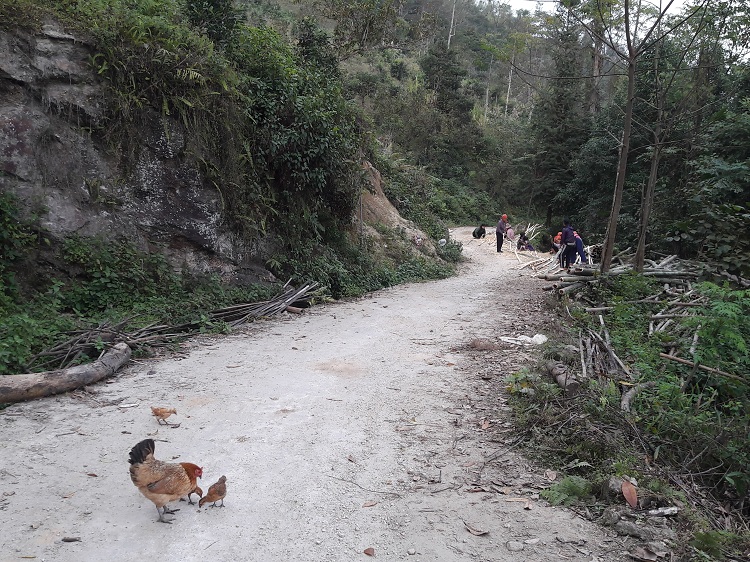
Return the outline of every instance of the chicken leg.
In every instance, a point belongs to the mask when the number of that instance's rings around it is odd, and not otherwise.
[[[164,523],[168,524],[172,524],[172,521],[164,517],[164,514],[168,512],[164,508],[164,513],[157,505],[157,511],[159,515],[158,521]]]

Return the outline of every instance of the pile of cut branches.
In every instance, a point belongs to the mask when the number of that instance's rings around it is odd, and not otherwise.
[[[592,405],[610,400],[621,416],[597,421],[590,416],[587,423],[607,425],[621,419],[620,429],[640,443],[649,462],[640,469],[675,485],[705,516],[715,530],[750,533],[747,457],[747,389],[750,383],[741,354],[747,340],[747,324],[741,317],[748,312],[748,293],[709,283],[696,283],[707,271],[702,265],[678,260],[674,255],[657,261],[648,262],[642,275],[623,276],[633,269],[625,262],[604,276],[594,267],[580,267],[539,277],[552,281],[567,313],[580,322],[576,352],[580,354],[580,375],[574,369],[568,377],[595,380],[597,384],[580,388]]]
[[[539,274],[540,278],[546,278],[547,275],[552,275],[559,274],[565,270],[561,267],[561,258],[564,247],[553,254],[547,254],[539,258],[535,252],[535,258],[531,261],[515,268],[519,270],[528,268],[534,273]],[[582,264],[580,256],[577,255],[574,267],[586,269],[595,268],[593,265],[593,256],[601,245],[584,245],[584,251],[588,259],[588,264]]]
[[[67,333],[68,339],[33,356],[27,365],[27,372],[49,369],[63,369],[79,363],[85,358],[99,356],[116,342],[124,342],[132,349],[147,347],[163,347],[200,332],[206,325],[223,324],[230,329],[241,326],[259,318],[276,316],[286,311],[297,312],[292,304],[301,301],[308,301],[319,285],[316,283],[308,283],[297,289],[288,287],[288,282],[278,295],[269,300],[253,303],[240,304],[208,312],[203,319],[178,325],[153,324],[129,331],[126,329],[133,319],[127,319],[117,323],[103,323],[96,327],[78,330]]]
[[[695,263],[678,260],[675,254],[658,261],[647,260],[647,265],[641,273],[645,277],[654,279],[663,283],[665,293],[677,296],[692,289],[692,285],[703,273],[703,269]],[[538,278],[556,282],[544,290],[553,290],[559,295],[574,293],[589,284],[599,284],[601,275],[598,266],[587,264],[578,264],[566,270],[560,268],[558,261],[551,265],[543,264],[548,266],[547,273],[537,274]],[[605,275],[611,277],[633,272],[633,267],[628,261],[610,269]]]

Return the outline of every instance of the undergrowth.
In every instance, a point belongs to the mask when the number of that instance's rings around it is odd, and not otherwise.
[[[108,243],[102,240],[76,237],[65,240],[59,249],[53,249],[54,260],[62,267],[43,283],[37,284],[33,291],[21,292],[13,288],[13,302],[6,300],[0,310],[0,376],[26,372],[31,358],[48,347],[66,340],[66,333],[78,329],[88,329],[104,323],[121,324],[125,332],[154,323],[173,325],[189,322],[201,322],[205,331],[223,331],[225,327],[209,323],[207,312],[233,304],[265,300],[277,292],[275,287],[256,285],[230,288],[215,277],[198,277],[179,273],[172,269],[161,255],[141,252],[125,241]],[[31,263],[16,264],[19,271]],[[85,362],[89,357],[81,357],[79,362]]]
[[[604,278],[581,301],[614,307],[604,316],[615,352],[630,366],[633,379],[622,373],[585,380],[578,395],[566,398],[550,378],[527,371],[512,375],[507,380],[518,422],[527,433],[530,453],[570,477],[583,478],[595,490],[604,490],[611,476],[632,476],[640,482],[643,508],[677,504],[686,508],[679,517],[682,527],[693,531],[693,541],[679,549],[684,560],[719,559],[723,554],[749,552],[750,538],[745,526],[750,518],[750,385],[747,347],[750,340],[750,292],[704,282],[694,289],[693,297],[704,296],[706,304],[693,316],[675,320],[684,323],[669,336],[649,333],[649,318],[663,308],[668,296],[655,303],[635,302],[661,292],[660,285],[636,274]],[[565,348],[564,344],[578,345],[578,339],[546,347],[543,359],[565,362],[572,372],[581,373],[579,354]],[[716,371],[707,371],[666,361],[658,356],[666,347],[680,349],[686,354],[694,344],[694,361]],[[582,481],[565,480],[544,493],[551,503],[570,503],[581,495],[572,491]],[[568,302],[575,324],[569,333],[599,328],[599,320]],[[637,383],[650,383],[634,399],[630,413],[622,410],[619,404],[623,393]],[[589,506],[592,513],[600,512],[608,497],[599,493],[599,508]],[[684,490],[674,487],[674,481],[693,483]],[[686,490],[700,490],[694,495],[683,496]],[[716,517],[716,510],[724,510],[726,516]]]
[[[305,246],[290,248],[283,254],[279,254],[270,259],[267,265],[278,276],[285,276],[299,282],[306,280],[315,280],[323,285],[334,299],[359,296],[368,292],[407,282],[446,278],[456,272],[451,264],[459,259],[460,247],[456,256],[443,255],[444,260],[438,260],[412,251],[412,243],[399,231],[379,226],[378,231],[380,235],[377,239],[364,237],[359,245],[351,241],[346,235],[342,235],[335,246],[322,247],[315,249]],[[448,251],[457,247],[454,243]]]
[[[471,188],[454,180],[447,180],[430,175],[421,168],[391,161],[383,161],[377,163],[383,175],[383,190],[402,216],[412,221],[433,239],[447,238],[448,228],[453,226],[485,223],[489,225],[494,224],[502,212],[486,192],[481,191],[473,192]]]

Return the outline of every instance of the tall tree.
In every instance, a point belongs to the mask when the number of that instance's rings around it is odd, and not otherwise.
[[[651,117],[644,125],[650,132],[652,138],[651,145],[651,159],[649,176],[642,193],[639,221],[638,237],[634,262],[635,271],[642,272],[645,261],[646,243],[661,159],[667,143],[675,128],[688,117],[689,101],[694,95],[694,90],[682,79],[691,61],[697,36],[703,31],[707,6],[703,6],[702,12],[697,16],[697,24],[688,29],[684,37],[671,38],[660,34],[660,39],[643,55],[648,60],[649,66],[642,89],[646,91],[645,100],[650,108]]]
[[[611,265],[617,230],[617,226],[626,178],[629,153],[636,85],[636,65],[644,53],[665,36],[669,35],[682,26],[700,11],[707,0],[702,0],[698,7],[673,23],[662,26],[662,22],[675,0],[669,0],[663,8],[654,11],[651,4],[641,0],[623,0],[622,9],[618,10],[606,0],[593,0],[596,6],[600,6],[597,12],[601,22],[601,31],[595,29],[586,22],[570,0],[565,0],[569,13],[585,27],[591,37],[602,41],[620,60],[626,71],[627,79],[627,95],[625,104],[616,183],[612,199],[612,204],[602,252],[601,271],[606,273]]]
[[[548,208],[548,224],[551,220],[553,203],[561,189],[572,180],[571,160],[586,140],[589,134],[590,118],[586,110],[586,97],[581,76],[583,50],[580,41],[580,29],[564,10],[557,17],[558,27],[551,30],[554,48],[552,54],[553,63],[552,78],[548,81],[546,90],[541,93],[532,121],[536,136],[536,186],[528,192],[529,200],[539,204],[546,204]]]

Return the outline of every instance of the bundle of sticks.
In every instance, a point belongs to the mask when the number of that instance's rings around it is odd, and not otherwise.
[[[96,327],[77,330],[68,333],[67,339],[33,356],[26,366],[28,372],[52,368],[57,369],[64,369],[79,362],[84,357],[98,356],[116,342],[123,342],[133,349],[146,346],[161,347],[172,344],[177,340],[198,333],[206,324],[206,319],[177,325],[171,325],[154,323],[128,332],[126,328],[134,319],[130,318],[117,323],[105,322]],[[267,301],[240,304],[208,312],[207,323],[223,323],[230,328],[235,328],[259,318],[278,315],[286,311],[299,312],[291,303],[306,300],[318,287],[318,283],[308,283],[299,288],[289,287],[287,283],[279,294]]]

